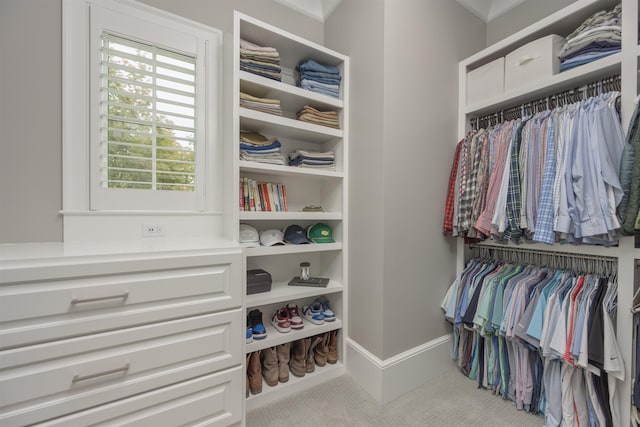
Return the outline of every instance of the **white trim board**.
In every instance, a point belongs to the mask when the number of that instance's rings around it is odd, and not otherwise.
[[[346,341],[347,371],[354,379],[359,384],[381,404],[387,403],[440,375],[445,371],[453,368],[450,355],[452,335],[448,334],[435,339],[387,359],[382,360],[348,337]]]

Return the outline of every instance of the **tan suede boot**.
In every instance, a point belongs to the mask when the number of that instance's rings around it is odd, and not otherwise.
[[[272,387],[278,384],[278,360],[275,347],[271,347],[262,350],[262,375],[267,385],[272,386]]]
[[[325,333],[320,335],[321,339],[319,343],[316,346],[314,350],[314,356],[315,362],[317,366],[321,367],[325,366],[327,362],[328,349],[329,333]]]
[[[337,341],[338,330],[334,330],[329,332],[328,350],[327,361],[329,364],[333,364],[337,363],[338,359],[337,347],[338,339]]]
[[[304,377],[306,370],[306,365],[307,353],[311,340],[307,338],[308,339],[301,339],[293,342],[292,345],[291,351],[290,370],[292,374],[298,377]]]
[[[260,357],[261,351],[257,351],[250,354],[248,365],[248,373],[249,387],[252,394],[257,394],[261,393],[262,389],[262,371],[260,361]]]
[[[286,383],[289,379],[289,366],[291,343],[289,342],[287,343],[278,345],[277,348],[278,370],[278,380],[282,383]]]
[[[248,398],[250,394],[249,379],[249,363],[251,355],[251,353],[248,353],[246,357],[246,366],[245,364],[246,372],[246,397]]]
[[[314,358],[314,354],[315,348],[322,339],[320,336],[316,336],[309,339],[309,346],[307,351],[305,369],[306,367],[306,373],[314,372],[315,368]]]

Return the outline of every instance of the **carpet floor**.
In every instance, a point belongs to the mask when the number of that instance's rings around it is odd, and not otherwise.
[[[489,391],[476,388],[476,384],[454,369],[384,405],[380,405],[347,374],[306,390],[298,395],[282,399],[266,406],[247,412],[247,427],[276,427],[299,425],[306,427],[344,426],[355,427],[394,427],[407,426],[462,427],[527,427],[542,426],[544,422],[543,418],[516,409],[513,403],[494,395]]]

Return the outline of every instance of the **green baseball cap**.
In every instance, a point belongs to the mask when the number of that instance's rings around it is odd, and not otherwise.
[[[316,223],[307,228],[307,235],[308,239],[315,243],[335,243],[335,241],[332,237],[332,232],[331,228],[327,225],[323,223]]]

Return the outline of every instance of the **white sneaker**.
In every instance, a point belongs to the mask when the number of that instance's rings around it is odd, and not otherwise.
[[[313,324],[320,325],[324,323],[324,316],[322,313],[322,306],[317,302],[315,302],[310,305],[304,306],[302,310],[304,318],[308,320]]]

